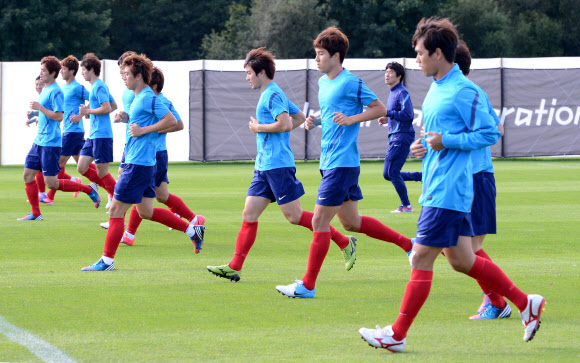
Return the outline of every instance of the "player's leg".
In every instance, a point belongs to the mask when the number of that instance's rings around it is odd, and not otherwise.
[[[358,201],[352,200],[347,200],[341,207],[337,214],[340,222],[347,231],[362,233],[372,238],[392,243],[400,247],[408,254],[411,252],[413,246],[411,239],[406,237],[400,233],[390,228],[375,218],[367,216],[360,216],[358,208]]]
[[[66,179],[70,180],[71,176],[67,174],[66,174],[65,170],[66,168],[66,164],[70,156],[60,155],[59,162],[60,169],[61,169],[58,175],[57,174],[57,179]],[[59,189],[50,189],[48,193],[47,194],[48,199],[54,202],[54,199],[56,192]]]
[[[406,160],[409,153],[410,141],[412,141],[411,135],[405,134],[394,134],[391,138],[388,150],[385,159],[383,175],[387,174],[389,179],[392,183],[401,201],[401,206],[392,212],[398,213],[403,212],[412,212],[413,210],[409,200],[406,186],[402,176],[401,175],[401,170]]]
[[[25,191],[27,195],[29,203],[31,207],[31,213],[24,217],[18,219],[19,221],[38,220],[42,220],[43,218],[40,211],[39,203],[39,196],[38,185],[36,181],[36,176],[41,170],[32,169],[25,167],[28,166],[34,168],[33,164],[28,162],[25,166],[23,174],[23,177],[25,185]],[[40,163],[35,167],[41,168]],[[27,163],[30,157],[27,156]]]
[[[109,200],[112,200],[116,183],[116,181],[109,172],[109,163],[113,162],[113,138],[100,138],[93,140],[93,153],[97,170],[98,177],[102,180],[104,189],[109,193]],[[110,206],[110,203],[106,204]]]

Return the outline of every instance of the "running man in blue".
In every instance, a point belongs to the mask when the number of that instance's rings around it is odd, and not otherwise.
[[[89,136],[86,140],[80,154],[79,162],[77,166],[77,170],[88,179],[102,187],[107,191],[109,195],[113,195],[116,182],[109,172],[109,163],[113,161],[113,136],[110,117],[109,114],[117,108],[116,102],[112,97],[106,84],[100,79],[101,63],[99,59],[92,53],[87,53],[83,58],[81,62],[82,74],[85,80],[91,84],[91,89],[89,97],[89,107],[82,103],[79,108],[80,115],[90,115],[90,129]],[[94,160],[96,168],[90,167]]]
[[[249,51],[244,62],[246,78],[252,89],[259,89],[261,93],[256,112],[256,118],[250,117],[249,127],[256,135],[258,153],[256,157],[254,175],[246,197],[242,226],[237,237],[234,256],[229,264],[218,266],[207,266],[208,271],[219,277],[226,278],[236,282],[240,280],[243,264],[256,239],[259,217],[271,202],[276,201],[284,215],[290,223],[300,225],[311,230],[313,213],[303,210],[300,203],[300,197],[305,193],[302,184],[296,177],[295,159],[289,144],[290,131],[305,122],[305,116],[287,97],[274,81],[275,69],[274,55],[262,48]],[[347,237],[332,228],[332,238],[342,251],[347,270],[351,269],[355,261],[354,247],[356,239]]]
[[[156,143],[156,163],[155,182],[156,200],[160,203],[167,205],[170,211],[178,216],[187,220],[190,224],[197,225],[205,225],[205,217],[201,215],[197,215],[190,210],[180,197],[169,193],[168,186],[169,180],[167,175],[168,169],[168,156],[166,139],[167,133],[179,131],[184,128],[183,121],[173,105],[161,92],[164,86],[164,76],[162,71],[158,68],[154,67],[149,85],[156,95],[158,100],[168,108],[177,120],[176,125],[168,129],[159,131]],[[127,230],[125,231],[121,242],[127,245],[133,245],[135,241],[135,235],[142,220],[135,205],[131,210]]]
[[[155,192],[156,149],[155,144],[159,131],[176,126],[176,119],[170,111],[158,98],[148,85],[153,69],[153,63],[143,55],[131,55],[124,60],[122,64],[126,86],[135,93],[135,98],[132,103],[129,117],[131,138],[126,145],[125,165],[122,173],[115,188],[113,201],[109,213],[109,224],[102,258],[90,266],[84,267],[82,271],[107,271],[115,269],[113,260],[123,235],[125,214],[132,204],[136,204],[140,217],[161,223],[167,226],[185,232],[194,244],[197,253],[202,248],[205,226],[191,225],[167,210],[153,207]]]
[[[471,156],[472,151],[490,146],[498,141],[500,134],[489,111],[487,101],[481,98],[477,87],[464,76],[454,61],[458,38],[457,28],[447,19],[431,18],[419,21],[413,40],[418,62],[424,75],[433,77],[433,81],[422,107],[425,132],[424,146],[428,149],[423,161],[423,192],[419,201],[423,207],[417,223],[418,228],[411,258],[412,268],[410,280],[405,291],[399,314],[394,324],[381,328],[374,329],[360,328],[359,333],[371,346],[397,352],[404,350],[408,330],[429,295],[433,274],[434,261],[443,251],[452,268],[481,282],[500,295],[505,296],[518,307],[525,328],[524,341],[531,341],[539,327],[540,316],[546,300],[540,295],[525,295],[496,264],[473,253],[471,239],[473,229],[468,215],[473,201],[473,168]]]
[[[405,73],[404,67],[400,64],[396,62],[391,62],[387,64],[385,71],[385,83],[389,86],[390,91],[387,103],[387,115],[378,119],[379,125],[388,124],[388,149],[385,156],[383,175],[385,179],[391,181],[400,199],[401,205],[391,213],[412,212],[413,210],[408,197],[405,181],[409,180],[416,181],[421,181],[421,172],[400,172],[408,156],[410,147],[414,140],[415,132],[412,124],[414,116],[413,107],[409,93],[403,84]]]
[[[39,206],[38,187],[36,181],[36,176],[41,170],[46,184],[50,189],[68,191],[85,191],[98,208],[100,201],[96,185],[88,186],[67,180],[60,180],[56,178],[60,171],[59,160],[61,151],[62,139],[60,127],[60,123],[63,119],[64,105],[64,99],[62,91],[56,82],[61,66],[59,60],[52,55],[41,59],[40,76],[45,85],[40,95],[39,101],[30,102],[31,110],[39,110],[38,134],[26,158],[23,175],[26,193],[33,212],[18,220],[25,221],[43,220]]]
[[[76,57],[70,55],[61,61],[61,74],[63,79],[66,83],[61,87],[64,95],[64,114],[61,155],[59,161],[61,170],[58,175],[58,179],[65,179],[80,183],[82,182],[81,178],[73,177],[65,173],[66,162],[72,157],[78,165],[79,154],[84,144],[84,127],[82,121],[82,117],[79,113],[79,105],[85,103],[89,98],[89,93],[86,88],[77,82],[75,78],[79,68],[79,63]],[[55,190],[50,190],[47,196],[50,203],[54,203]],[[74,197],[78,196],[78,192],[74,192]]]
[[[328,251],[331,237],[330,222],[337,215],[343,227],[348,231],[363,233],[370,237],[399,245],[407,254],[412,251],[412,243],[410,239],[391,229],[375,218],[359,215],[358,203],[363,197],[358,182],[360,171],[360,159],[357,143],[360,122],[377,119],[387,113],[386,107],[364,83],[360,78],[353,75],[342,66],[349,44],[348,37],[335,27],[329,27],[317,36],[313,43],[316,54],[316,61],[319,71],[325,74],[319,80],[319,104],[321,108],[321,120],[322,130],[320,170],[322,176],[312,222],[314,234],[310,250],[307,270],[302,280],[286,286],[280,285],[276,287],[279,292],[290,297],[313,298],[315,294],[315,283]],[[306,128],[310,129],[315,125],[312,115],[307,121]],[[363,105],[369,108],[363,112]]]

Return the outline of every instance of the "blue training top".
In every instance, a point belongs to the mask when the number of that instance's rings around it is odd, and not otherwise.
[[[160,100],[170,111],[175,117],[178,122],[182,119],[174,107],[171,101],[170,101],[161,93],[160,92],[157,96],[158,100]],[[167,150],[166,139],[167,133],[159,133],[156,142],[156,152],[163,151]]]
[[[135,99],[135,92],[127,88],[123,91],[122,99],[124,110],[127,114],[128,118],[126,128],[126,138],[125,143],[127,143],[131,137],[130,132],[130,126],[129,128],[130,123],[131,123],[129,118],[131,105],[134,99]]]
[[[473,170],[471,158],[471,151],[477,149],[484,148],[494,144],[498,141],[500,133],[495,125],[495,121],[490,114],[487,103],[480,95],[476,87],[461,72],[455,64],[452,69],[442,78],[432,83],[422,106],[425,133],[436,132],[442,135],[442,141],[445,148],[439,151],[434,151],[422,140],[427,149],[427,153],[423,160],[422,170],[423,174],[423,190],[419,201],[421,205],[465,212],[470,212],[473,196]]]
[[[130,114],[131,124],[136,124],[143,127],[155,124],[167,114],[171,111],[161,102],[148,85],[136,96],[131,105]],[[131,137],[126,146],[125,151],[125,163],[147,166],[152,166],[156,164],[156,150],[155,146],[158,132],[152,132],[136,137]]]
[[[77,123],[72,123],[70,119],[72,115],[79,115],[79,106],[89,99],[89,93],[86,88],[75,80],[74,80],[69,84],[63,84],[61,88],[64,95],[64,110],[63,129],[63,133],[75,132],[84,134],[84,128],[82,120]]]
[[[361,78],[355,76],[344,68],[332,81],[326,74],[319,79],[319,103],[321,110],[322,135],[321,144],[321,152],[319,168],[323,170],[333,169],[339,167],[360,167],[360,158],[357,145],[357,141],[360,124],[358,123],[348,126],[339,125],[333,122],[334,112],[340,112],[347,116],[352,116],[363,112],[363,106],[367,106],[378,98],[364,83]]]
[[[471,156],[473,167],[473,174],[481,172],[495,173],[493,167],[490,147],[486,147],[472,151]],[[488,111],[493,118],[497,127],[501,122],[489,100],[489,98],[485,92],[477,85],[474,83],[479,95],[483,99],[487,102]]]
[[[414,116],[413,106],[408,92],[402,83],[399,83],[391,88],[386,107],[387,107],[388,127],[388,131],[389,135],[396,133],[409,133],[414,135],[415,132],[412,124]]]
[[[60,122],[48,118],[43,112],[39,112],[38,125],[38,134],[33,142],[39,146],[58,147],[62,147],[62,140],[60,126]],[[64,99],[62,90],[56,82],[55,82],[44,88],[41,93],[38,102],[49,110],[55,112],[64,112]]]
[[[109,114],[101,115],[96,115],[90,114],[91,125],[89,139],[104,138],[112,138],[113,136],[111,122]],[[101,107],[102,103],[107,102],[113,103],[114,100],[110,94],[108,87],[101,79],[97,79],[92,85],[91,91],[89,97],[90,108],[95,109]]]
[[[294,156],[289,144],[290,136],[290,132],[272,133],[256,132],[257,148],[257,154],[255,164],[255,170],[263,171],[286,167],[295,167],[295,163]],[[256,111],[256,118],[260,124],[271,124],[277,122],[276,117],[285,112],[293,116],[301,111],[293,104],[275,82],[271,82],[264,89],[261,94]]]

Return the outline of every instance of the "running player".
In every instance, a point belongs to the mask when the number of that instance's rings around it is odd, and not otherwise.
[[[385,106],[365,84],[360,78],[354,76],[342,66],[349,44],[348,38],[337,27],[328,27],[313,42],[319,71],[325,74],[319,80],[319,104],[321,108],[322,139],[321,144],[320,171],[322,176],[312,222],[314,233],[309,255],[307,271],[302,280],[286,286],[280,285],[275,288],[281,293],[291,297],[313,298],[315,294],[315,282],[328,251],[331,235],[329,230],[331,220],[337,215],[343,227],[348,231],[363,233],[370,237],[395,244],[409,254],[412,249],[412,240],[393,230],[374,218],[360,215],[357,202],[363,198],[358,182],[360,171],[360,158],[357,145],[360,122],[377,119],[387,113]],[[314,117],[309,117],[307,128],[314,127]],[[363,113],[363,106],[369,107]]]
[[[172,103],[161,93],[164,85],[164,76],[160,68],[154,67],[152,73],[149,85],[156,95],[158,100],[168,108],[177,120],[176,125],[168,129],[159,131],[156,143],[156,172],[155,177],[156,197],[157,201],[168,206],[171,211],[194,225],[203,225],[205,222],[205,217],[201,215],[197,215],[190,210],[180,197],[169,193],[168,186],[169,181],[167,176],[168,166],[168,157],[166,141],[167,133],[174,132],[182,130],[184,126],[180,116],[175,109]],[[135,205],[131,210],[127,230],[125,231],[121,242],[128,245],[133,245],[135,240],[135,235],[142,220]],[[122,122],[126,122],[124,116],[122,116]]]
[[[379,125],[388,124],[388,149],[385,156],[383,176],[386,180],[391,181],[400,199],[401,205],[391,213],[414,212],[409,200],[405,183],[406,180],[421,181],[421,173],[400,172],[408,156],[410,146],[414,140],[415,132],[412,124],[414,116],[413,106],[408,92],[403,83],[405,76],[405,70],[403,66],[396,62],[391,62],[387,64],[385,71],[385,83],[389,86],[390,91],[387,103],[387,115],[378,119]]]
[[[134,92],[136,96],[131,105],[129,120],[131,120],[130,128],[131,138],[127,144],[125,152],[125,164],[123,171],[115,188],[113,201],[109,213],[109,224],[102,258],[90,266],[84,267],[82,271],[103,271],[115,269],[113,260],[123,235],[125,214],[132,204],[137,204],[137,210],[142,218],[158,222],[187,234],[195,246],[196,252],[200,251],[203,245],[205,226],[191,225],[164,208],[153,208],[155,193],[154,182],[156,157],[155,144],[159,131],[167,129],[176,125],[176,119],[166,106],[162,104],[148,85],[153,68],[152,62],[143,55],[132,55],[124,59],[122,66],[125,77],[126,86]]]
[[[35,177],[39,192],[39,202],[44,203],[48,205],[53,205],[49,201],[48,197],[46,193],[46,187],[43,176],[40,170]],[[33,123],[38,124],[39,111],[35,110],[28,110],[27,113],[27,117],[26,126],[29,127]],[[38,94],[40,95],[45,85],[40,76],[37,76],[35,80],[35,88]]]
[[[65,173],[66,164],[72,155],[72,157],[78,165],[79,154],[84,144],[84,127],[82,122],[82,117],[79,113],[79,105],[89,99],[89,93],[86,88],[77,82],[75,78],[79,67],[79,63],[76,57],[70,55],[61,61],[61,74],[63,79],[66,83],[61,87],[64,95],[64,114],[61,155],[59,161],[59,165],[61,170],[57,177],[60,179],[65,179],[80,183],[82,182],[81,178],[73,177]],[[50,190],[47,195],[50,203],[54,201],[56,190]],[[78,192],[74,192],[74,197],[78,196]]]
[[[242,226],[237,237],[234,256],[229,264],[220,266],[208,266],[208,271],[216,275],[236,282],[240,280],[242,267],[245,259],[256,239],[259,217],[271,202],[276,201],[284,215],[290,223],[297,224],[312,230],[312,212],[301,210],[300,197],[305,194],[302,184],[295,176],[296,170],[294,156],[289,144],[290,131],[302,124],[305,120],[305,116],[287,97],[274,81],[275,68],[274,55],[263,48],[259,48],[250,51],[247,55],[244,64],[247,80],[253,89],[259,89],[261,93],[256,112],[256,118],[250,117],[249,128],[256,134],[257,148],[254,176],[248,191],[244,208]],[[346,237],[330,226],[332,238],[342,251],[347,270],[351,270],[356,258],[355,249],[356,241],[355,237]]]
[[[25,189],[33,212],[24,217],[17,220],[24,221],[43,220],[39,206],[38,187],[35,179],[38,172],[42,171],[46,185],[51,189],[56,189],[66,191],[82,191],[89,195],[97,208],[101,204],[96,185],[87,186],[68,180],[60,180],[56,178],[60,170],[58,162],[60,156],[62,140],[60,128],[60,123],[63,119],[64,101],[63,93],[56,82],[61,66],[59,60],[52,55],[41,59],[41,78],[45,85],[40,95],[39,101],[32,101],[30,105],[31,109],[39,111],[38,134],[26,158],[23,177],[25,182]]]
[[[405,292],[398,317],[393,325],[375,329],[360,328],[359,333],[371,346],[395,352],[403,351],[408,330],[429,295],[433,274],[434,261],[443,250],[452,268],[482,282],[492,290],[512,301],[520,311],[525,330],[523,341],[531,341],[539,327],[541,314],[546,300],[540,295],[526,295],[510,280],[500,268],[491,261],[474,254],[471,245],[472,227],[468,216],[473,198],[473,178],[471,158],[471,151],[493,145],[498,141],[500,134],[484,100],[480,98],[478,90],[462,73],[454,61],[458,38],[457,28],[447,19],[423,18],[418,25],[412,40],[423,75],[432,76],[434,80],[422,106],[426,135],[424,146],[428,149],[423,162],[423,193],[419,201],[423,207],[417,224],[418,228],[414,246],[411,277]]]

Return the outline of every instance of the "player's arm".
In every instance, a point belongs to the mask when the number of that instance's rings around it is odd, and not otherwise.
[[[499,131],[500,131],[501,136],[503,136],[505,132],[505,129],[503,124],[499,123],[497,126]]]
[[[177,119],[176,125],[167,129],[165,129],[157,132],[162,133],[167,133],[176,132],[182,130],[183,130],[184,126],[183,122],[180,118],[178,121]]]
[[[386,116],[394,120],[401,122],[412,122],[414,117],[413,107],[411,102],[410,95],[406,93],[401,92],[399,95],[400,99],[399,100],[399,110],[388,110]]]
[[[33,101],[29,104],[32,110],[37,110],[41,112],[48,118],[55,121],[61,122],[63,119],[63,112],[61,111],[52,111],[48,109],[37,101]]]
[[[292,120],[292,130],[298,127],[306,121],[306,118],[303,112],[302,111],[298,111],[298,113],[292,114],[291,113],[290,117]]]
[[[101,105],[99,108],[93,109],[90,108],[85,105],[80,105],[79,109],[79,113],[82,115],[106,115],[112,112],[111,102],[106,101],[106,102],[101,103]]]
[[[111,107],[111,111],[108,113],[115,111],[118,107],[116,101],[113,101],[110,103]]]
[[[380,100],[376,99],[367,106],[367,110],[359,114],[351,116],[347,116],[339,112],[334,112],[333,122],[340,125],[344,125],[348,126],[357,123],[368,121],[379,118],[385,115],[387,111],[385,106]]]
[[[252,132],[257,133],[279,133],[288,132],[292,130],[292,120],[287,112],[283,112],[276,116],[276,122],[269,124],[260,124],[254,117],[250,117],[249,127]]]
[[[142,127],[136,124],[130,124],[130,135],[136,137],[141,136],[145,134],[154,132],[158,132],[162,130],[168,129],[176,125],[177,121],[174,115],[170,112],[166,113],[157,123],[148,126]]]

